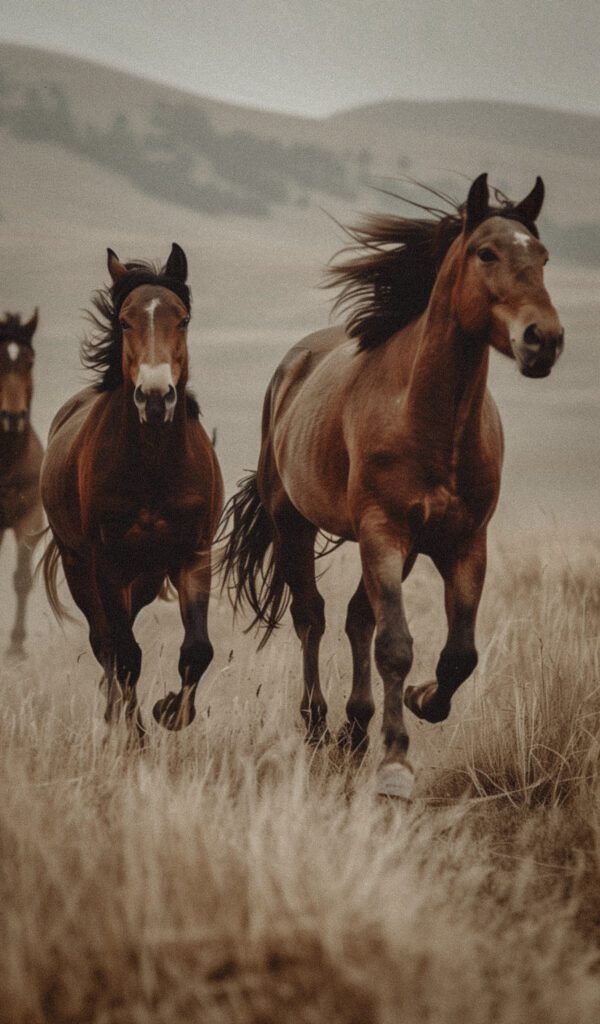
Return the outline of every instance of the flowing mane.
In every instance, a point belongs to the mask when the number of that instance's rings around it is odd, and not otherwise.
[[[122,366],[122,333],[119,316],[123,302],[134,289],[143,285],[155,285],[167,288],[180,298],[187,310],[191,311],[192,298],[189,286],[180,280],[165,273],[165,268],[153,263],[144,261],[132,261],[125,264],[129,272],[111,285],[96,291],[92,299],[96,312],[90,310],[87,315],[94,329],[90,338],[84,340],[81,347],[81,358],[84,368],[93,371],[96,376],[95,388],[99,392],[115,390],[123,381]],[[191,418],[198,418],[200,414],[199,404],[190,389],[186,389],[187,414]]]
[[[349,337],[357,339],[359,351],[373,349],[421,315],[427,307],[439,269],[452,243],[462,231],[464,204],[457,205],[447,196],[421,185],[427,191],[451,207],[450,212],[392,195],[426,212],[428,218],[408,218],[395,215],[369,215],[358,225],[345,229],[353,242],[338,255],[352,256],[327,270],[326,287],[339,287],[341,291],[333,307],[346,313],[345,327]],[[525,219],[517,210],[517,205],[495,189],[496,207],[490,206],[487,217],[500,216],[519,221],[537,238],[538,231],[534,223]]]
[[[32,332],[31,325],[21,323],[21,314],[14,314],[9,312],[5,312],[4,317],[0,322],[0,342],[9,341],[14,341],[20,344],[31,345],[32,339]]]

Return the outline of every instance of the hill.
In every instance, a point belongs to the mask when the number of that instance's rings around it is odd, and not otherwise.
[[[79,365],[78,342],[85,330],[81,314],[94,290],[106,281],[105,250],[109,245],[123,257],[164,258],[173,239],[183,245],[189,257],[195,310],[190,338],[194,379],[208,426],[218,425],[220,455],[229,485],[254,463],[263,391],[280,356],[301,335],[328,322],[331,296],[317,289],[324,265],[346,240],[337,222],[353,222],[361,209],[402,209],[400,202],[373,190],[372,185],[407,191],[409,175],[464,198],[468,178],[483,169],[512,196],[523,194],[541,172],[548,188],[547,214],[541,230],[552,251],[547,281],[566,325],[567,350],[553,378],[537,387],[517,378],[512,365],[497,359],[491,382],[507,415],[507,492],[543,505],[546,515],[560,510],[585,520],[589,493],[597,486],[597,342],[600,217],[599,160],[577,140],[598,127],[594,119],[491,104],[427,104],[383,103],[318,121],[216,102],[90,63],[23,47],[1,45],[0,50],[0,248],[3,269],[0,307],[26,310],[39,304],[38,379],[34,410],[42,436],[56,407],[85,380]],[[542,453],[531,443],[541,423],[546,425]]]

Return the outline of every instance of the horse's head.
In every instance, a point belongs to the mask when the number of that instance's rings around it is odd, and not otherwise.
[[[472,183],[463,212],[464,224],[460,242],[462,266],[456,285],[455,306],[461,327],[470,335],[487,333],[493,346],[499,351],[514,358],[521,373],[528,377],[546,377],[563,350],[564,332],[544,284],[544,266],[548,258],[547,250],[539,239],[535,223],[543,203],[544,187],[539,176],[531,193],[520,203],[496,209],[490,207],[487,176],[483,173]]]
[[[32,339],[38,323],[38,309],[27,323],[21,323],[20,315],[6,314],[4,320],[0,320],[0,431],[8,433],[22,433],[28,425],[33,387],[32,373],[34,360],[34,351],[32,345]]]
[[[173,420],[177,403],[183,395],[188,375],[187,330],[191,313],[180,296],[169,287],[169,281],[185,283],[187,276],[187,260],[183,251],[175,242],[161,276],[165,283],[140,283],[127,292],[115,311],[118,318],[116,329],[120,331],[122,340],[122,379],[131,386],[132,395],[141,423],[159,425]],[[120,283],[131,277],[131,268],[120,262],[115,253],[108,249],[108,268],[117,294]]]

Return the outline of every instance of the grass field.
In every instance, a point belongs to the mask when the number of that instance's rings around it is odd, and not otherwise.
[[[304,746],[299,721],[299,651],[287,623],[260,655],[232,620],[226,600],[214,602],[211,617],[216,660],[203,685],[197,721],[182,735],[167,734],[152,722],[149,746],[141,755],[124,752],[114,740],[105,745],[97,667],[88,652],[84,628],[68,627],[65,633],[39,622],[24,666],[2,668],[0,844],[1,856],[0,1020],[5,1024],[148,1024],[238,1024],[393,1024],[397,1022],[595,1024],[600,1018],[600,793],[599,789],[600,719],[600,536],[582,534],[563,543],[555,536],[494,542],[479,626],[480,666],[458,696],[448,723],[435,727],[410,719],[413,760],[418,773],[417,798],[411,808],[373,796],[374,773],[381,750],[376,716],[371,751],[361,767],[353,767],[330,748],[313,751]],[[343,634],[344,595],[356,581],[355,553],[343,548],[322,581],[330,616],[322,663],[333,729],[342,722],[350,659]],[[147,657],[139,689],[147,724],[154,699],[173,685],[180,632],[175,605],[147,609],[137,630]],[[406,599],[416,655],[410,681],[429,679],[444,635],[441,585],[426,562],[408,580]]]

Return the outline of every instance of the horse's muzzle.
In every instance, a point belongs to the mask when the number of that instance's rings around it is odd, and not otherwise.
[[[134,400],[141,423],[147,423],[154,426],[158,426],[172,421],[177,400],[177,394],[174,387],[170,385],[165,395],[155,389],[147,393],[138,385],[134,392]]]
[[[564,347],[564,331],[561,327],[558,333],[542,331],[536,324],[531,324],[525,329],[521,343],[513,343],[513,349],[520,372],[527,378],[543,378],[549,375]]]
[[[24,431],[28,421],[28,415],[27,411],[23,411],[16,413],[0,411],[0,427],[3,432],[8,433],[20,433]]]

